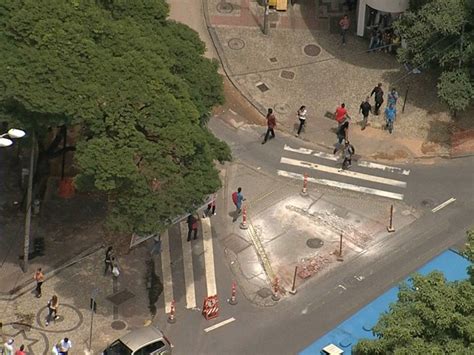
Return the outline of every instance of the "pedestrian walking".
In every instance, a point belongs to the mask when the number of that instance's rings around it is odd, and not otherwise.
[[[341,31],[342,41],[342,45],[345,45],[346,43],[346,39],[347,33],[349,29],[350,25],[350,21],[347,15],[344,15],[339,22],[339,24]]]
[[[8,341],[3,344],[3,354],[6,355],[13,355],[14,353],[14,349],[13,342],[14,344],[14,339],[9,339]]]
[[[191,236],[194,232],[194,238],[192,239],[196,240],[197,239],[198,223],[198,219],[192,214],[190,214],[187,219],[188,228],[188,232],[187,241],[189,241],[191,240]]]
[[[344,159],[342,165],[342,170],[345,170],[351,167],[351,163],[352,157],[355,152],[355,150],[352,144],[347,140],[346,139],[343,153],[343,155]]]
[[[264,144],[266,143],[268,139],[270,134],[271,134],[271,138],[275,138],[274,128],[276,127],[276,118],[273,112],[273,109],[269,107],[266,118],[267,120],[267,131],[265,135],[264,141],[261,143]]]
[[[26,352],[24,350],[25,346],[22,344],[19,349],[15,352],[15,355],[26,355]]]
[[[45,279],[45,277],[43,273],[41,268],[38,268],[34,275],[34,279],[36,282],[36,297],[39,298],[42,296],[42,292],[41,288],[43,283]]]
[[[392,88],[390,92],[388,93],[387,98],[387,104],[388,106],[393,105],[393,107],[396,107],[397,102],[399,97],[399,95],[395,88]]]
[[[375,108],[374,113],[375,115],[379,115],[379,110],[383,103],[384,99],[383,100],[384,93],[382,87],[382,83],[378,83],[378,84],[372,91],[370,96],[372,97],[375,93],[374,99],[375,97]]]
[[[240,215],[242,208],[242,204],[245,199],[242,193],[242,188],[240,187],[238,187],[237,191],[233,192],[232,196],[232,200],[236,208],[235,216],[233,220],[234,222],[237,220],[237,216]]]
[[[72,348],[72,342],[66,337],[58,343],[56,347],[59,355],[68,355],[69,350]]]
[[[338,150],[340,150],[342,146],[343,141],[348,139],[349,122],[347,121],[342,124],[342,125],[338,127],[338,129],[336,133],[338,141],[337,140],[336,146],[333,152],[333,154],[336,154]]]
[[[109,246],[106,251],[105,256],[104,262],[105,266],[104,272],[104,276],[106,276],[106,275],[109,270],[112,272],[113,265],[112,264],[112,259],[114,256],[114,251],[112,246]]]
[[[46,320],[46,326],[48,326],[52,319],[56,320],[59,318],[57,314],[58,309],[59,305],[58,297],[55,295],[53,295],[51,299],[49,301],[47,306],[48,308],[48,314]]]
[[[348,115],[347,110],[344,103],[340,103],[342,104],[338,107],[337,107],[334,115],[336,120],[338,124],[338,126],[340,126],[349,118],[351,118]]]
[[[394,105],[389,105],[385,110],[385,114],[386,124],[385,128],[388,129],[389,133],[391,134],[393,130],[393,125],[396,118],[396,109]]]
[[[299,127],[297,132],[296,137],[300,137],[299,136],[306,122],[306,115],[307,113],[306,106],[302,105],[300,108],[297,112],[297,116],[299,120]]]
[[[208,205],[203,215],[203,218],[208,217],[209,217],[212,215],[216,215],[216,211],[215,213],[216,207],[216,202],[217,194],[214,194],[211,201]]]
[[[369,113],[370,113],[372,108],[369,102],[370,98],[368,95],[365,100],[365,101],[362,102],[359,109],[359,113],[362,113],[363,117],[362,121],[361,130],[364,130],[366,127],[368,120]]]
[[[120,274],[120,271],[117,260],[114,256],[111,259],[112,271],[112,275],[117,278]]]

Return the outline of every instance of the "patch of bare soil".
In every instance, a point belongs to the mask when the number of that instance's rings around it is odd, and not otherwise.
[[[387,160],[399,160],[406,159],[410,156],[409,155],[407,151],[401,149],[397,149],[392,152],[388,153],[384,152],[378,152],[370,156],[374,159]]]

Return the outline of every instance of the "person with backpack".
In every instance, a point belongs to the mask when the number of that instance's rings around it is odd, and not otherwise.
[[[187,219],[188,228],[188,232],[187,241],[189,242],[191,239],[191,235],[194,234],[194,235],[193,239],[196,240],[197,239],[198,223],[198,218],[197,218],[192,214],[190,214]]]
[[[359,109],[359,113],[361,113],[363,114],[363,118],[361,126],[361,130],[364,130],[366,127],[368,120],[369,113],[370,113],[372,108],[369,102],[370,98],[370,97],[367,96],[365,101],[362,102]]]
[[[382,83],[378,83],[378,84],[372,91],[370,96],[372,97],[375,93],[374,99],[375,97],[375,108],[374,113],[375,115],[379,115],[379,110],[383,103],[384,99],[383,100],[384,93],[382,87]]]
[[[352,144],[347,140],[346,139],[343,153],[343,155],[344,159],[342,165],[342,170],[345,170],[351,167],[351,163],[352,157],[355,152],[355,150]]]
[[[265,144],[269,138],[269,137],[271,133],[271,138],[275,138],[274,128],[276,127],[276,118],[273,112],[273,109],[269,107],[266,118],[267,120],[267,131],[265,135],[264,140],[261,144]]]
[[[297,131],[296,137],[300,137],[299,136],[306,122],[306,115],[307,113],[306,106],[302,105],[300,108],[297,112],[297,116],[299,120],[300,123],[299,124],[298,133]]]
[[[245,199],[243,196],[241,187],[238,187],[237,191],[233,192],[232,196],[232,200],[235,206],[236,206],[236,210],[237,214],[240,214],[241,212],[242,207],[242,203]]]
[[[349,122],[347,121],[346,121],[338,128],[336,133],[338,140],[334,149],[333,154],[336,154],[338,150],[340,150],[343,141],[348,139]]]
[[[46,319],[46,326],[48,326],[51,320],[52,319],[53,319],[55,320],[59,318],[57,314],[57,312],[59,304],[58,297],[55,295],[54,294],[48,303],[48,315]],[[54,318],[53,318],[53,314],[54,314]]]

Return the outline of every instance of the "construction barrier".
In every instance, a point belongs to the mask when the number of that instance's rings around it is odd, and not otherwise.
[[[171,307],[170,312],[168,318],[168,323],[172,324],[176,322],[175,311],[176,313],[175,301],[174,299],[171,303]]]
[[[240,228],[243,229],[248,229],[247,218],[247,210],[245,206],[244,205],[242,212],[242,222],[240,224]]]
[[[236,297],[236,283],[234,280],[232,283],[232,290],[231,297],[228,301],[228,303],[232,305],[236,305],[238,303]]]
[[[75,188],[73,182],[73,178],[63,178],[59,183],[58,195],[62,198],[70,198],[74,197],[75,193]]]
[[[278,276],[277,278],[276,276],[273,282],[272,292],[272,296],[271,297],[273,301],[279,301],[280,299],[280,294],[279,296],[280,289]]]
[[[306,173],[304,173],[303,187],[301,193],[301,195],[305,197],[308,196],[307,189],[308,178],[308,174]]]
[[[389,223],[389,227],[388,225],[387,230],[389,233],[394,232],[395,232],[395,229],[393,227],[393,205],[391,205],[390,210]]]
[[[213,295],[215,296],[209,296],[204,299],[203,309],[202,313],[206,320],[214,319],[214,318],[218,317],[219,313],[219,304],[217,295]]]

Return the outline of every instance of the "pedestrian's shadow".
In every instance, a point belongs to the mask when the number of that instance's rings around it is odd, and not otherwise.
[[[231,217],[232,217],[232,221],[233,223],[236,222],[240,215],[237,211],[232,211],[227,214]]]

